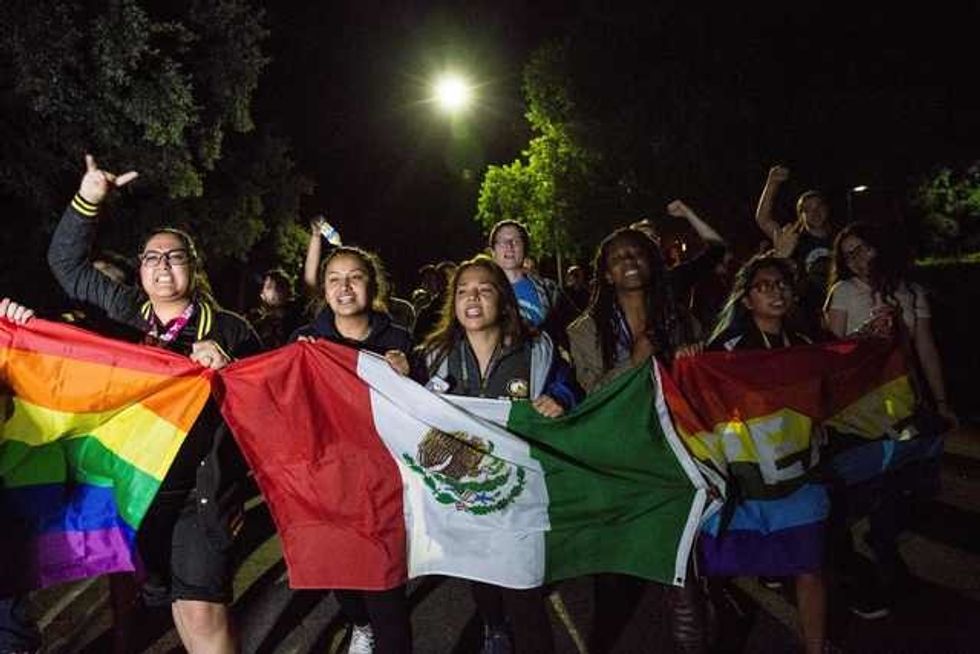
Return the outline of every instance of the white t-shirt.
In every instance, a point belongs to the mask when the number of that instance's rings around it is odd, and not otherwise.
[[[849,335],[857,331],[872,315],[873,311],[888,304],[867,284],[855,276],[837,283],[830,289],[824,311],[836,310],[846,313],[845,334]],[[901,309],[903,321],[911,334],[914,334],[916,319],[929,319],[931,315],[925,290],[917,284],[909,285],[902,281],[895,292],[892,303],[897,302]]]

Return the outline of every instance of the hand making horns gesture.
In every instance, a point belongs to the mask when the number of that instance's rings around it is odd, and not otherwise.
[[[99,169],[92,155],[85,154],[86,171],[82,179],[78,192],[82,199],[91,204],[99,204],[106,196],[111,189],[124,186],[138,176],[137,171],[131,171],[118,175]]]

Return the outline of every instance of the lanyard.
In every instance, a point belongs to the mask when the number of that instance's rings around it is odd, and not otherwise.
[[[195,303],[191,302],[187,306],[182,313],[170,322],[166,330],[163,334],[159,334],[160,324],[155,314],[151,314],[151,326],[147,336],[152,341],[162,343],[169,343],[173,342],[189,322],[195,311]]]

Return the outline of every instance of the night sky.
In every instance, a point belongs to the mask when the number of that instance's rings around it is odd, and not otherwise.
[[[512,162],[530,138],[520,89],[522,68],[533,49],[549,38],[595,29],[624,30],[624,37],[639,40],[638,51],[663,52],[664,43],[708,79],[733,80],[763,111],[731,138],[751,145],[751,153],[733,173],[740,191],[718,198],[711,187],[678,189],[693,206],[708,208],[719,230],[734,240],[751,224],[751,213],[769,164],[783,161],[794,170],[794,183],[826,189],[840,216],[846,187],[866,182],[893,206],[902,198],[909,180],[941,165],[958,165],[977,158],[978,102],[974,90],[976,9],[919,3],[914,9],[828,9],[771,4],[690,9],[687,3],[657,3],[656,7],[555,2],[331,3],[290,0],[269,6],[267,20],[272,33],[267,49],[272,57],[257,98],[256,119],[292,139],[299,167],[317,182],[316,194],[304,203],[306,215],[325,210],[347,240],[375,249],[406,283],[418,264],[445,258],[462,259],[483,244],[479,228],[473,220],[480,175],[487,164]],[[478,107],[454,125],[425,102],[433,75],[449,67],[467,74],[480,86]]]

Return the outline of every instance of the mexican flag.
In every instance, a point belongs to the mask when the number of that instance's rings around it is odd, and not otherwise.
[[[436,574],[467,578],[514,588],[534,587],[550,581],[598,572],[618,572],[672,584],[683,584],[693,542],[708,500],[708,485],[674,431],[661,386],[665,379],[654,362],[626,374],[561,419],[541,418],[527,402],[460,398],[435,394],[394,372],[383,358],[330,343],[299,343],[235,363],[219,373],[215,385],[223,413],[254,473],[279,530],[292,588],[388,589],[417,576]]]

